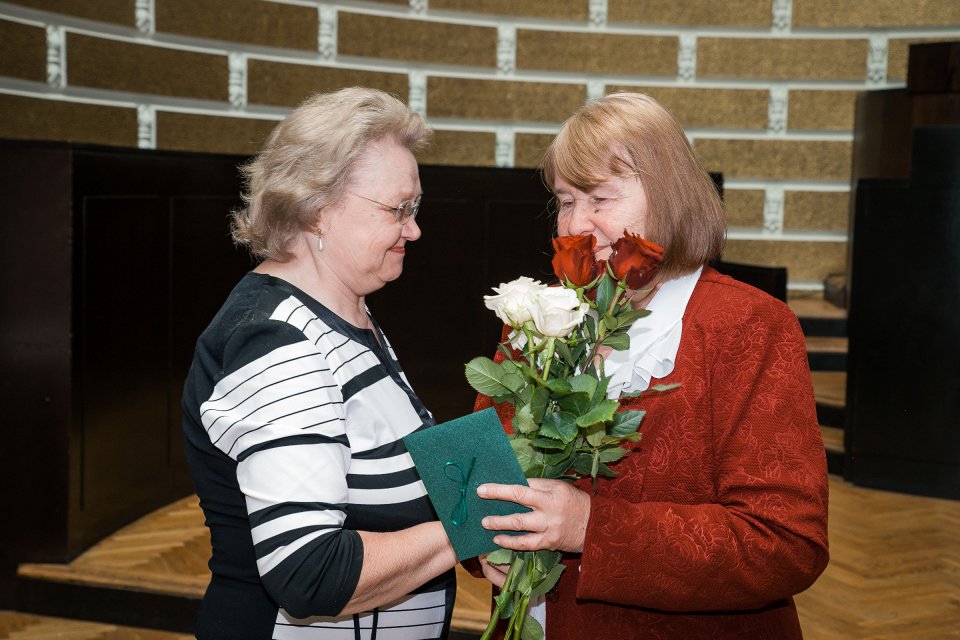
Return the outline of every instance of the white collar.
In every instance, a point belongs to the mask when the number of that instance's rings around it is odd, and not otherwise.
[[[616,399],[621,393],[647,390],[652,378],[662,378],[673,371],[682,333],[682,318],[693,291],[702,271],[702,267],[691,273],[663,282],[646,307],[652,314],[634,322],[628,331],[630,342],[629,350],[614,351],[606,358],[604,366],[605,374],[612,377],[607,390],[607,398]]]

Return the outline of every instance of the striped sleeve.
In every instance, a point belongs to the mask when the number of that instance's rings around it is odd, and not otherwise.
[[[279,319],[265,319],[238,328],[225,345],[223,369],[209,398],[200,407],[202,424],[214,446],[237,462],[237,480],[245,497],[258,569],[267,592],[289,613],[298,617],[339,614],[352,595],[358,581],[363,558],[362,542],[356,531],[343,529],[349,495],[347,483],[351,452],[345,429],[342,393],[322,352],[299,331]]]

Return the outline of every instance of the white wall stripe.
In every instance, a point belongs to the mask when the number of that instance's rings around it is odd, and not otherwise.
[[[48,25],[46,29],[47,41],[46,45],[47,57],[46,76],[49,87],[56,89],[62,89],[66,84],[66,58],[65,35],[62,27],[55,25]]]
[[[155,4],[154,0],[136,0],[135,5],[135,23],[139,32],[145,35],[153,35],[155,32]]]

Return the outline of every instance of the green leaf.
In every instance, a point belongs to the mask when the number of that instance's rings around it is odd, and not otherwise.
[[[619,334],[613,334],[608,336],[603,340],[603,344],[610,346],[613,350],[622,351],[629,348],[630,340],[629,335],[625,333],[621,333]]]
[[[584,318],[584,326],[586,330],[588,340],[591,344],[595,342],[597,334],[596,329],[596,322],[593,316],[588,313]]]
[[[546,437],[542,435],[531,442],[532,446],[537,449],[550,451],[553,450],[566,450],[566,443],[558,439],[550,437]],[[545,462],[548,464],[553,464],[550,460],[550,454],[545,454]]]
[[[574,392],[581,392],[585,393],[589,396],[593,395],[596,389],[598,382],[596,378],[588,375],[581,374],[569,378],[569,382],[570,382]]]
[[[545,573],[547,572],[559,563],[562,557],[562,553],[558,551],[546,550],[534,551],[534,564],[541,573]]]
[[[679,383],[673,383],[671,384],[660,384],[654,385],[645,390],[626,393],[621,394],[620,398],[625,399],[634,398],[668,392],[683,386]]]
[[[567,380],[556,378],[554,378],[546,381],[546,386],[554,393],[561,395],[565,395],[572,392],[572,388],[570,384]]]
[[[500,380],[500,383],[515,395],[519,394],[527,385],[526,380],[519,374],[515,372],[509,372],[504,374]]]
[[[534,587],[531,592],[531,599],[543,596],[555,586],[566,567],[562,564],[557,564],[546,572],[541,582]]]
[[[595,404],[599,402],[605,398],[608,385],[612,377],[608,376],[604,376],[598,383],[592,397],[592,403]]]
[[[608,421],[612,419],[619,405],[615,400],[603,400],[595,405],[586,413],[577,418],[576,423],[579,426],[584,427]]]
[[[537,387],[532,393],[529,402],[532,418],[538,423],[542,422],[549,401],[550,391],[542,387]]]
[[[616,477],[617,473],[612,470],[604,464],[601,463],[597,465],[597,475],[605,477]]]
[[[515,436],[510,439],[510,443],[519,464],[524,471],[535,466],[538,462],[536,453],[532,447],[530,440],[524,437]]]
[[[540,431],[540,435],[552,438],[567,443],[572,442],[577,433],[577,425],[576,416],[566,411],[558,411],[546,414],[542,423]]]
[[[650,315],[651,311],[647,309],[633,310],[631,309],[617,314],[616,316],[618,327],[628,327],[638,319],[645,317]]]
[[[626,449],[619,447],[614,447],[600,450],[599,459],[601,463],[607,463],[607,464],[615,462],[619,460],[627,453]]]
[[[555,345],[555,353],[560,356],[564,363],[571,367],[575,366],[576,362],[570,349],[566,342],[558,340]]]
[[[570,443],[561,450],[553,453],[545,453],[544,460],[547,466],[566,469],[572,460],[574,453],[574,448],[572,443]]]
[[[516,591],[525,594],[529,593],[533,587],[533,576],[526,563],[525,563],[522,570],[518,575],[515,584]]]
[[[512,422],[515,432],[529,434],[537,430],[539,425],[536,422],[533,417],[530,405],[523,405],[515,414]]]
[[[492,564],[503,565],[511,564],[514,558],[516,552],[506,549],[500,548],[491,552],[486,558],[488,562]]]
[[[480,356],[473,359],[466,364],[465,371],[468,382],[479,393],[489,396],[500,396],[506,394],[513,394],[514,390],[501,381],[506,375],[503,368],[488,358]]]
[[[573,464],[573,468],[579,475],[584,476],[590,475],[592,468],[593,457],[592,453],[580,452],[576,457]]]
[[[591,448],[598,448],[604,444],[604,440],[607,438],[604,423],[598,423],[586,428],[586,441]]]
[[[539,622],[532,615],[526,615],[523,621],[523,625],[520,631],[520,640],[544,640],[544,631]]]
[[[636,432],[645,415],[646,411],[642,410],[628,410],[619,412],[614,416],[612,424],[608,429],[609,435],[624,436]]]
[[[560,399],[558,403],[562,409],[576,416],[580,416],[589,412],[592,407],[590,394],[581,392],[576,392],[568,395]]]
[[[610,307],[611,302],[615,293],[615,283],[608,275],[604,275],[601,279],[597,289],[597,294],[596,301],[598,312],[602,317]]]

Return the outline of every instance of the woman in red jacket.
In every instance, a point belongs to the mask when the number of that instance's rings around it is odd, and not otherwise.
[[[605,354],[605,373],[613,376],[608,397],[646,389],[652,384],[680,384],[671,393],[621,400],[622,409],[646,409],[641,441],[616,467],[617,477],[600,480],[595,494],[589,482],[531,480],[530,487],[488,484],[477,490],[482,497],[511,500],[532,508],[529,513],[484,519],[487,529],[528,532],[494,539],[502,547],[518,550],[549,549],[565,551],[566,571],[545,604],[545,629],[548,640],[572,638],[753,639],[789,640],[802,637],[792,596],[808,588],[827,565],[827,482],[824,450],[818,427],[804,339],[795,316],[782,302],[712,270],[707,263],[720,256],[725,234],[723,210],[712,181],[697,160],[681,127],[663,107],[644,94],[612,94],[579,109],[565,124],[546,152],[543,172],[556,197],[558,235],[595,235],[597,259],[608,257],[611,244],[627,232],[640,234],[666,248],[665,258],[651,294],[639,303],[653,312],[630,329],[630,350]],[[502,585],[504,568],[482,562],[484,574],[497,586]],[[497,407],[508,430],[511,406]],[[492,404],[481,396],[478,409]]]

